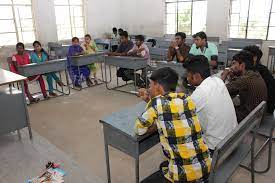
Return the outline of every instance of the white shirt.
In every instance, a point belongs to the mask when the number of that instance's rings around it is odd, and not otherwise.
[[[196,89],[191,96],[196,105],[196,109],[198,116],[203,132],[203,136],[206,143],[211,150],[214,150],[218,143],[222,140],[238,125],[234,106],[232,100],[226,87],[224,83],[219,77],[212,76],[205,79]]]

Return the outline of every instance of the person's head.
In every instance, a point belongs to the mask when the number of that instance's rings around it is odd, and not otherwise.
[[[125,31],[121,28],[120,29],[119,27],[118,32],[121,37],[121,34]]]
[[[128,40],[128,32],[127,31],[123,31],[120,35],[120,39],[121,43],[126,43]]]
[[[165,93],[174,92],[176,91],[176,89],[178,82],[178,74],[174,70],[169,67],[165,67],[154,71],[150,77],[150,82],[149,93],[151,97],[154,97],[160,95],[164,95]]]
[[[79,45],[79,38],[77,37],[73,37],[72,40],[72,45],[75,45],[73,46],[78,45]]]
[[[38,41],[34,41],[33,43],[34,51],[39,53],[40,52],[42,51],[42,47],[40,42]]]
[[[201,31],[202,32],[199,32],[193,35],[193,37],[194,43],[195,43],[197,47],[201,47],[206,45],[207,41],[207,37],[206,33]]]
[[[84,37],[85,41],[85,43],[89,44],[90,43],[92,39],[90,34],[86,34]]]
[[[114,34],[117,34],[118,31],[116,27],[112,27],[114,28],[112,30]]]
[[[199,86],[203,80],[210,76],[211,75],[210,70],[210,66],[208,60],[205,56],[201,55],[196,55],[198,56],[192,56],[188,62],[188,63],[184,65],[187,71],[187,77],[188,83],[192,85],[193,86]]]
[[[253,64],[254,66],[260,63],[260,61],[263,55],[263,53],[259,47],[255,45],[250,45],[252,46],[247,46],[244,48],[243,49],[243,50],[248,51],[253,55]]]
[[[25,47],[23,43],[22,42],[18,42],[16,45],[16,49],[18,54],[21,55],[24,53]]]
[[[231,69],[234,74],[234,75],[239,76],[243,75],[247,70],[253,70],[253,56],[250,52],[246,51],[240,51],[240,52],[234,55],[233,58],[231,66]]]
[[[182,32],[177,32],[175,35],[175,41],[177,42],[178,46],[182,45],[185,41],[186,37],[186,34]]]
[[[141,46],[144,42],[144,38],[145,39],[143,35],[137,35],[136,37],[135,35],[136,44],[137,46]]]

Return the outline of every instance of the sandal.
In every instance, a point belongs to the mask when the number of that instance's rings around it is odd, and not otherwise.
[[[57,97],[58,95],[57,94],[53,92],[49,92],[49,95],[52,97]]]

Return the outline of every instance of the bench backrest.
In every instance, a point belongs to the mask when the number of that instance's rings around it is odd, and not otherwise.
[[[241,122],[230,134],[226,137],[216,146],[212,160],[210,176],[209,177],[209,182],[213,182],[215,174],[221,164],[225,162],[226,160],[231,154],[240,144],[243,140],[246,135],[254,128],[259,126],[263,116],[265,108],[266,102],[262,102],[244,119]]]
[[[161,48],[149,47],[150,55],[151,59],[154,60],[166,60],[167,58],[168,49]]]

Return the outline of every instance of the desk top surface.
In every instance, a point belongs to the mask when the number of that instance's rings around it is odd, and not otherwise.
[[[9,84],[20,81],[27,79],[26,77],[16,74],[6,70],[0,68],[0,86],[4,85]]]
[[[270,49],[275,49],[275,46],[269,46]]]
[[[147,59],[140,57],[125,56],[105,56],[105,58],[121,60],[138,60],[147,61]]]
[[[132,138],[137,141],[142,139],[146,138],[146,135],[142,136],[137,136],[134,131],[135,122],[138,116],[142,114],[145,110],[146,104],[145,102],[141,102],[136,105],[120,111],[118,112],[113,113],[110,115],[99,121],[105,125],[109,125],[110,126],[115,130],[121,132],[125,134],[130,138]]]

